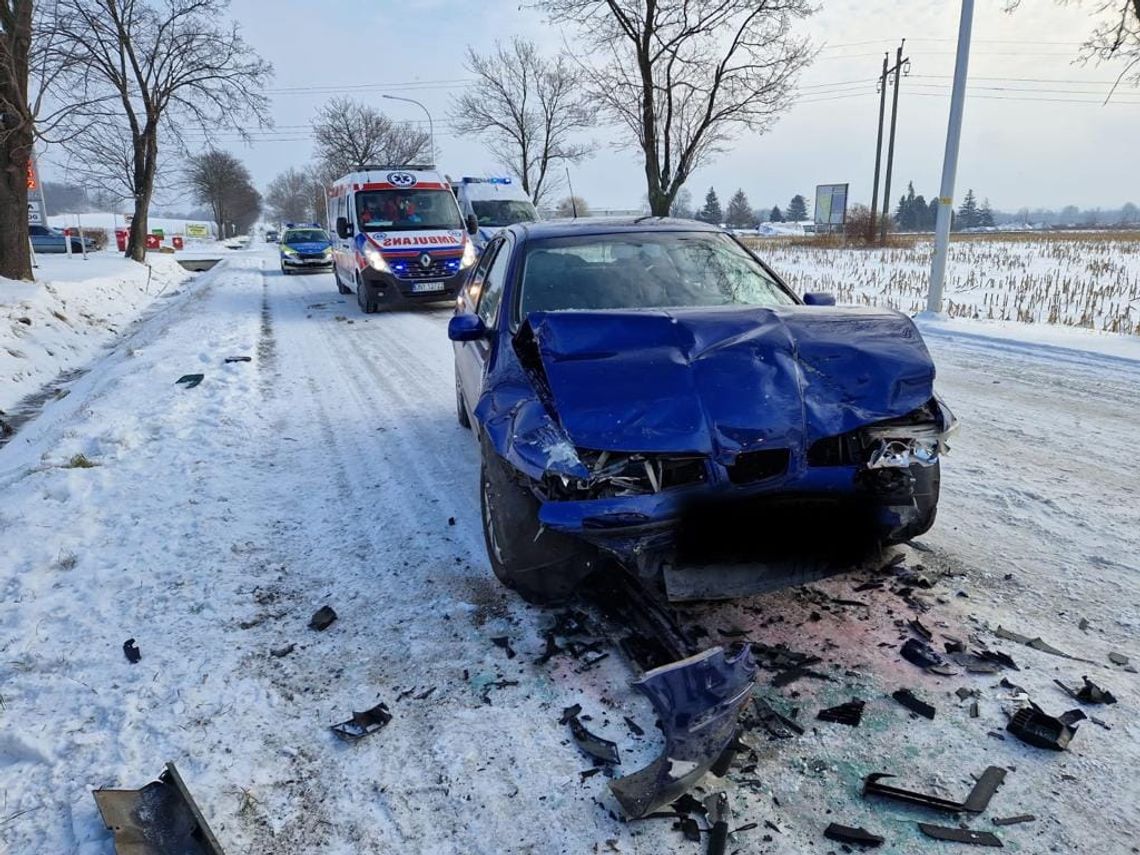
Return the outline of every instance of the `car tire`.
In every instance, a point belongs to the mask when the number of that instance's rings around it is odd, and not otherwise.
[[[281,271],[282,275],[289,276],[290,272],[283,264],[281,267]]]
[[[364,280],[357,274],[356,281],[356,287],[357,301],[361,311],[365,314],[375,314],[378,310],[378,305],[376,300],[372,298],[369,288]]]
[[[471,429],[472,425],[465,405],[457,374],[456,379],[456,397],[457,421],[462,428]]]
[[[518,476],[485,441],[483,448],[480,482],[481,515],[488,558],[494,573],[501,583],[515,591],[527,602],[544,605],[566,601],[594,569],[597,555],[591,547],[566,535],[544,529],[538,521],[539,501],[526,487],[518,482]]]
[[[333,272],[339,294],[344,295],[348,295],[353,293],[351,289],[344,285],[341,280],[338,272],[334,268]]]

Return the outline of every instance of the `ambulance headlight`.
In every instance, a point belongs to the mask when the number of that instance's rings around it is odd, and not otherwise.
[[[474,264],[477,258],[476,250],[472,241],[467,239],[464,249],[460,264],[460,269],[462,270],[467,268]]]
[[[391,272],[388,264],[385,260],[380,250],[371,243],[366,242],[363,247],[363,254],[370,267],[377,271],[387,273]]]

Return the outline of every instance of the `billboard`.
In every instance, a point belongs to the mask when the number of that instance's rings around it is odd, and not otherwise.
[[[185,233],[187,237],[196,238],[209,238],[209,228],[206,224],[196,223],[187,223],[185,226]]]
[[[815,210],[814,221],[817,226],[817,232],[824,231],[842,230],[846,220],[848,184],[833,184],[817,185],[815,197]]]

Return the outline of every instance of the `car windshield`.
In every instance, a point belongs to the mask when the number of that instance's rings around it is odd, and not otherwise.
[[[283,243],[290,243],[295,242],[299,243],[314,242],[330,242],[328,233],[322,229],[298,229],[287,231],[284,236]],[[270,235],[276,235],[271,232]]]
[[[367,191],[356,193],[359,228],[368,231],[404,231],[428,229],[442,229],[457,230],[462,229],[457,202],[451,192],[446,190],[422,190],[409,189]]]
[[[480,226],[495,226],[502,227],[521,222],[531,222],[538,218],[534,207],[529,201],[523,200],[496,199],[494,200],[472,201],[471,206]]]
[[[796,304],[794,300],[751,255],[727,235],[716,233],[645,232],[567,237],[535,242],[527,250],[519,302],[520,318],[534,311],[704,307],[731,305],[771,306]]]

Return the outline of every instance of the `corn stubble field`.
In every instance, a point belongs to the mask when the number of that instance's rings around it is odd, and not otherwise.
[[[950,244],[944,309],[950,317],[1068,326],[1140,336],[1140,232],[1062,232],[957,236]],[[832,291],[840,304],[890,307],[911,314],[924,310],[933,245],[929,238],[883,248],[830,247],[808,239],[759,239],[750,243],[797,291]]]

